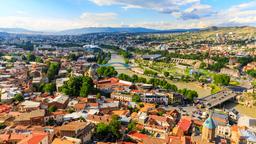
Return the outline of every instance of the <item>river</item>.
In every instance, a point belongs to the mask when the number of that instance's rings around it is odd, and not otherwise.
[[[174,84],[180,89],[181,89],[185,88],[197,91],[199,97],[207,96],[211,94],[211,89],[208,87],[205,88],[200,86],[199,85],[197,82],[179,82],[168,80],[167,80],[169,83]],[[115,63],[125,63],[125,61],[123,57],[115,53],[112,53],[111,55],[111,59],[108,63],[113,66],[114,66],[116,70],[119,74],[123,73],[131,76],[131,75],[135,74],[139,76],[147,78],[147,79],[151,77],[135,73],[129,69],[129,68],[124,65],[118,64],[112,64]]]

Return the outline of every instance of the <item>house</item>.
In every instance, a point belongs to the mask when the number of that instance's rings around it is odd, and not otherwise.
[[[60,95],[62,94],[59,95],[53,99],[48,102],[48,107],[55,106],[59,109],[65,109],[66,108],[69,101],[69,97],[64,95]]]
[[[163,94],[149,93],[145,93],[143,94],[142,94],[140,99],[141,99],[142,102],[151,103],[155,103],[159,104],[168,105],[169,100],[167,95]]]
[[[4,104],[0,104],[0,113],[6,113],[10,111],[12,107],[9,105]]]
[[[74,105],[74,109],[77,111],[83,111],[85,108],[87,104],[85,103],[78,103]]]
[[[132,131],[128,133],[127,136],[138,142],[142,142],[143,140],[144,139],[148,137],[146,134],[143,134],[136,131]]]
[[[168,95],[169,99],[169,103],[172,104],[182,104],[183,102],[183,100],[184,96],[180,94],[176,93],[171,93]]]
[[[235,69],[226,68],[222,68],[220,71],[221,74],[225,74],[233,77],[239,78],[240,76],[240,74],[239,70]]]
[[[131,102],[132,100],[133,95],[132,97],[132,95],[126,92],[112,92],[111,94],[111,98],[119,101],[126,102]]]
[[[62,123],[64,120],[64,115],[67,113],[63,111],[55,111],[57,112],[52,112],[48,114],[44,117],[44,122],[46,123],[50,121],[51,120],[53,120],[57,123]]]
[[[81,139],[82,143],[85,143],[91,140],[91,139],[95,125],[91,123],[79,121],[73,121],[69,123],[55,128],[56,132],[56,135],[59,137],[63,137],[65,136],[75,138]]]
[[[52,143],[53,144],[82,144],[82,143],[81,139],[75,138],[65,136],[61,138],[55,138]]]
[[[59,78],[57,79],[56,80],[56,90],[58,91],[61,89],[59,88],[63,86],[65,82],[69,80],[69,78]]]
[[[191,127],[192,123],[191,119],[184,117],[182,118],[181,119],[177,125],[178,128],[181,129],[184,134],[189,133],[189,131]]]
[[[30,112],[20,113],[20,115],[19,115],[15,118],[14,122],[17,126],[17,124],[24,125],[40,125],[44,124],[44,122],[45,110],[39,109],[37,110],[35,110]]]
[[[110,93],[114,91],[114,89],[129,89],[132,84],[131,82],[123,81],[113,77],[113,78],[106,79],[102,80],[99,80],[96,84],[97,88],[101,90],[102,92],[106,93]]]
[[[34,110],[40,109],[40,104],[41,103],[37,102],[27,100],[23,102],[19,105],[19,110],[22,112],[28,112]]]
[[[118,110],[120,107],[120,102],[118,101],[112,101],[114,102],[102,103],[100,106],[100,111],[109,110]]]
[[[145,129],[151,132],[155,133],[164,134],[170,131],[170,128],[174,126],[174,124],[171,119],[167,118],[168,117],[153,115],[149,115],[149,117],[145,125],[144,126]]]
[[[65,114],[63,117],[64,122],[65,121],[76,120],[82,118],[86,119],[87,117],[87,113],[85,113],[81,111],[77,112],[74,112],[69,114]]]
[[[93,115],[89,114],[86,119],[88,122],[96,124],[101,123],[109,123],[111,120],[111,116],[107,115],[100,116],[96,115]]]
[[[47,133],[33,133],[31,134],[25,138],[23,139],[19,142],[16,144],[49,144],[48,135]]]

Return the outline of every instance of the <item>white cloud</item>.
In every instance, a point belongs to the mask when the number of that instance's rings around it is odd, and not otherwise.
[[[162,1],[158,0],[89,0],[92,2],[100,6],[119,5],[126,9],[131,8],[142,8],[155,10],[161,12],[167,13],[171,13],[179,10],[181,6],[182,6],[196,3],[201,1],[199,0],[160,0]]]
[[[111,21],[115,20],[118,14],[114,13],[92,13],[84,12],[79,18],[71,19],[65,19],[41,18],[37,17],[21,16],[22,15],[14,16],[8,16],[0,17],[0,27],[12,27],[27,28],[33,30],[52,30],[56,31],[66,29],[76,28],[87,27],[92,27],[113,26],[118,26],[114,24],[111,24]]]
[[[213,9],[210,5],[201,4],[199,0],[164,0],[160,2],[159,0],[92,0],[95,3],[102,6],[107,5],[111,5],[115,4],[127,9],[134,8],[142,8],[149,9],[170,14],[176,17],[176,20],[160,22],[145,21],[144,22],[142,18],[141,21],[135,20],[129,23],[125,23],[126,19],[119,16],[115,13],[110,12],[104,13],[95,13],[87,12],[83,13],[76,18],[70,19],[51,18],[37,17],[32,17],[22,11],[18,12],[16,16],[0,16],[0,27],[16,27],[27,28],[33,30],[59,30],[75,28],[88,27],[118,27],[122,26],[143,27],[158,29],[165,29],[188,28],[202,28],[210,26],[217,26],[240,25],[256,25],[256,0],[252,1],[233,6],[225,10],[221,10],[215,13]],[[180,9],[186,4],[186,8]]]
[[[96,22],[103,21],[111,21],[116,19],[117,18],[117,14],[115,13],[109,13],[111,12],[107,13],[94,13],[86,12],[84,13],[79,17],[83,20],[87,20]]]

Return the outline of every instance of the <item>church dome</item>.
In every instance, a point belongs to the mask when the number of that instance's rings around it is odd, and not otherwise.
[[[204,127],[208,128],[209,129],[215,129],[216,127],[216,126],[213,119],[211,118],[213,117],[208,117],[206,121],[204,123]]]

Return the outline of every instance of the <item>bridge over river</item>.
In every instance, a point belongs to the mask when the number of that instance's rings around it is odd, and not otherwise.
[[[211,108],[221,104],[227,101],[235,98],[235,97],[239,94],[235,92],[230,90],[225,90],[220,92],[219,92],[215,94],[204,97],[198,99],[198,101],[204,105],[205,107],[210,109]]]
[[[122,62],[108,62],[110,63],[99,65],[102,66],[111,66],[115,67],[116,70],[124,69],[128,69],[133,67],[128,64],[126,64]]]

